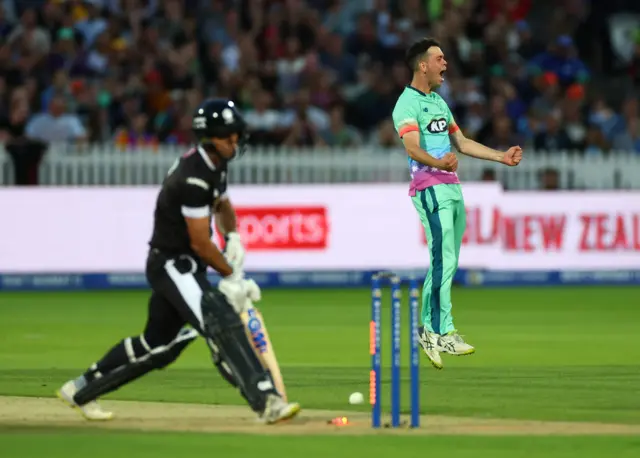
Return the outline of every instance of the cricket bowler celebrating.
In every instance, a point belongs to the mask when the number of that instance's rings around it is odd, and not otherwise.
[[[452,142],[458,152],[475,158],[499,162],[511,166],[517,166],[522,158],[522,149],[515,145],[505,152],[496,151],[465,137],[456,123],[448,106],[441,96],[434,92],[443,82],[447,63],[438,42],[430,38],[425,38],[413,44],[406,53],[406,60],[413,72],[412,82],[404,90],[397,101],[392,115],[396,131],[401,138],[407,152],[411,178],[409,194],[421,220],[431,252],[431,265],[424,282],[422,297],[421,325],[418,338],[424,351],[434,367],[440,369],[444,366],[439,352],[455,355],[470,355],[476,350],[464,341],[454,326],[452,314],[451,290],[454,274],[458,266],[459,255],[466,224],[465,206],[459,179],[456,173],[458,164],[456,156],[451,150]]]

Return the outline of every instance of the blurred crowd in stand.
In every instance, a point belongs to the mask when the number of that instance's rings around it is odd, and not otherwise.
[[[466,135],[499,150],[517,143],[531,150],[578,150],[586,154],[625,150],[640,153],[639,95],[632,89],[640,86],[640,2],[629,0],[555,0],[203,0],[0,0],[0,143],[39,142],[107,143],[133,155],[141,145],[189,144],[192,110],[205,96],[231,97],[246,115],[251,128],[253,145],[286,145],[292,147],[400,147],[390,116],[392,107],[411,76],[403,60],[406,47],[415,39],[431,35],[440,41],[449,64],[444,85],[439,89]]]

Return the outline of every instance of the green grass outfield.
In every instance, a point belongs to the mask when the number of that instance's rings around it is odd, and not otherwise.
[[[196,456],[207,457],[298,457],[310,458],[345,457],[423,457],[432,455],[460,458],[600,458],[604,457],[627,458],[637,458],[640,453],[640,437],[590,437],[586,438],[548,437],[465,437],[436,436],[432,437],[409,437],[373,436],[349,437],[261,436],[247,442],[247,435],[230,434],[160,433],[116,433],[103,431],[93,432],[68,430],[30,431],[22,431],[6,434],[0,431],[0,442],[3,452],[2,456],[8,458],[79,457],[104,458],[124,457],[147,458]]]
[[[625,423],[640,425],[640,349],[640,288],[586,288],[490,289],[455,289],[454,294],[454,316],[462,334],[478,349],[475,355],[457,358],[445,356],[445,370],[436,372],[422,357],[421,376],[421,410],[423,414],[558,421]],[[108,291],[63,293],[0,293],[0,395],[50,396],[61,383],[82,371],[122,337],[139,333],[144,323],[148,294],[139,291],[123,292]],[[300,401],[305,409],[351,410],[346,398],[353,391],[367,392],[370,361],[368,353],[369,290],[265,290],[261,307],[281,365],[290,398]],[[266,451],[303,452],[310,456],[325,456],[330,449],[377,456],[383,452],[421,449],[454,457],[481,456],[480,451],[497,456],[606,456],[605,450],[618,456],[640,456],[639,441],[631,438],[582,437],[563,440],[556,438],[419,437],[313,438],[271,436],[259,439]],[[217,450],[212,444],[222,444],[239,455],[261,452],[255,440],[247,443],[232,435],[125,433],[83,430],[60,434],[62,430],[22,429],[7,431],[0,426],[0,447],[4,450],[22,449],[25,453],[4,456],[41,456],[44,449],[49,457],[70,455],[61,438],[67,438],[80,448],[107,441],[114,450],[138,450],[157,443],[156,454],[136,453],[130,456],[174,457],[177,451]],[[226,404],[242,404],[241,399],[212,368],[205,344],[199,340],[168,370],[156,372],[111,395],[106,399]],[[389,362],[389,300],[384,300],[383,360]],[[403,379],[408,383],[408,334],[403,328]],[[403,390],[403,410],[408,411],[408,390]],[[388,408],[389,391],[383,389],[384,408]],[[408,309],[403,309],[403,324],[408,324]],[[99,450],[92,450],[93,457],[103,456]]]

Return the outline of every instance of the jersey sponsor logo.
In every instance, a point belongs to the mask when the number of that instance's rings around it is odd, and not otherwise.
[[[257,315],[254,308],[249,308],[248,313],[248,319],[247,326],[250,332],[252,342],[255,348],[259,353],[263,353],[268,350],[268,346],[263,330],[263,326],[261,321]]]
[[[206,191],[210,190],[209,189],[209,185],[203,180],[199,178],[193,177],[188,177],[186,180],[187,184],[195,185],[196,186],[200,187]]]
[[[326,207],[314,206],[290,206],[288,207],[236,207],[237,225],[239,232],[247,250],[261,251],[276,250],[321,250],[327,247],[329,235],[329,225]],[[221,247],[224,243],[223,238],[219,236],[218,241]]]
[[[427,126],[427,129],[430,133],[435,134],[446,132],[448,129],[448,124],[446,119],[442,118],[438,119],[435,119],[429,122]]]

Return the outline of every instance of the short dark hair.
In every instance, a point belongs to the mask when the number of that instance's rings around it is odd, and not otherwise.
[[[420,40],[412,44],[408,49],[406,53],[405,59],[406,63],[412,71],[416,71],[417,67],[419,61],[428,50],[432,47],[441,47],[440,43],[436,39],[427,37]]]

